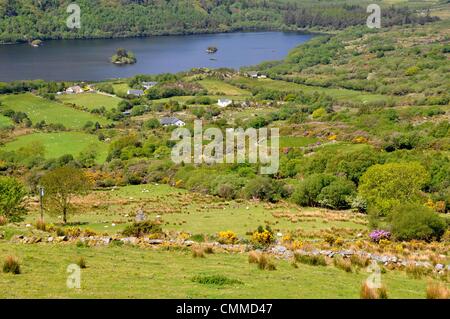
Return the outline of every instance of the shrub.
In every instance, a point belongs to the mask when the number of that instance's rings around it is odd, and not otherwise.
[[[448,288],[444,285],[439,283],[431,283],[427,285],[426,294],[426,298],[429,299],[449,299],[450,295],[450,292]]]
[[[241,280],[231,279],[225,276],[221,275],[201,276],[200,275],[192,278],[192,281],[198,283],[206,285],[214,285],[221,286],[225,285],[242,284]]]
[[[348,259],[343,258],[343,257],[338,256],[333,259],[333,262],[335,266],[336,267],[350,273],[352,272],[352,262]]]
[[[0,226],[3,226],[7,224],[8,223],[8,219],[4,216],[0,215]]]
[[[65,230],[63,228],[59,227],[58,226],[55,230],[57,236],[65,236],[66,234]]]
[[[390,217],[392,232],[396,239],[405,241],[414,239],[430,241],[433,240],[439,240],[444,234],[447,228],[447,222],[439,214],[424,206],[411,204],[397,207]]]
[[[387,231],[383,230],[373,230],[369,235],[370,239],[374,242],[378,243],[382,240],[386,240],[390,239],[391,235],[391,233]]]
[[[378,216],[385,216],[395,207],[401,204],[416,202],[420,201],[420,191],[425,186],[429,179],[428,173],[422,165],[418,163],[413,162],[411,163],[390,163],[382,165],[377,164],[368,169],[361,178],[359,188],[359,192],[362,197],[367,200],[369,209],[372,208]]]
[[[36,229],[43,231],[46,231],[47,227],[47,226],[44,220],[42,219],[38,219],[36,222]]]
[[[261,226],[253,233],[252,237],[252,241],[256,244],[267,246],[269,245],[275,241],[275,237],[270,227],[268,225],[265,229]]]
[[[82,269],[83,269],[87,268],[87,264],[85,258],[83,257],[79,257],[76,264]]]
[[[318,198],[322,190],[336,180],[334,176],[323,174],[313,174],[304,180],[294,192],[292,196],[293,201],[299,205],[304,206],[317,206],[319,203]]]
[[[324,256],[320,255],[310,255],[295,253],[294,256],[295,261],[299,262],[300,263],[315,266],[325,266],[328,264],[327,263]]]
[[[343,178],[338,179],[322,189],[317,199],[321,206],[326,207],[333,209],[344,209],[349,208],[348,198],[354,195],[356,188],[353,182],[350,181]]]
[[[25,212],[24,200],[26,193],[24,186],[20,182],[13,178],[9,177],[0,177],[0,214],[12,222],[17,221],[21,221]]]
[[[11,256],[7,256],[4,261],[3,266],[3,272],[6,273],[19,274],[21,273],[20,264],[20,263],[17,257]]]
[[[235,244],[238,240],[238,238],[235,232],[228,230],[230,231],[225,231],[219,232],[218,237],[219,237],[218,239],[219,243],[224,244]]]
[[[70,228],[66,228],[65,233],[67,236],[74,237],[79,237],[81,234],[81,229],[77,227],[68,227]]]
[[[282,195],[282,188],[279,183],[271,179],[272,178],[258,176],[258,177],[252,179],[248,182],[243,191],[247,198],[254,198],[262,200],[266,200],[271,202],[275,202],[279,200]]]
[[[154,222],[150,221],[144,221],[142,222],[136,222],[131,225],[127,226],[122,233],[123,233],[124,236],[139,237],[150,234],[155,234],[162,233],[162,229],[159,223]]]
[[[360,294],[360,298],[363,299],[388,299],[387,290],[385,286],[383,286],[379,288],[372,288],[365,282],[364,282],[361,288]]]

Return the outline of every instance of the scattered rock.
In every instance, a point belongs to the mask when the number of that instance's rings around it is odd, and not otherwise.
[[[160,239],[149,239],[148,242],[148,244],[155,245],[159,245],[163,244],[164,241]]]
[[[142,222],[146,220],[147,218],[147,217],[142,208],[140,208],[136,214],[135,221],[138,222]]]
[[[435,269],[436,271],[440,271],[444,269],[446,267],[442,264],[436,264]]]

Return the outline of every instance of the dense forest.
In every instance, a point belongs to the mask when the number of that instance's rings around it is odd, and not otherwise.
[[[124,0],[79,0],[75,2],[81,7],[81,29],[69,29],[65,23],[68,17],[67,6],[73,1],[65,0],[0,0],[0,43],[21,42],[39,39],[104,38],[218,32],[226,32],[242,30],[263,30],[274,29],[278,30],[315,29],[341,29],[349,26],[365,24],[367,17],[366,8],[369,1],[346,1],[344,5],[340,0],[327,1],[313,0],[302,1],[290,0]],[[437,19],[426,12],[416,13],[411,9],[404,6],[395,8],[390,6],[383,9],[384,26],[409,23],[423,23]]]

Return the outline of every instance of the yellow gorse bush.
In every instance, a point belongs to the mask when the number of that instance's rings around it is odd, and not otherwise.
[[[229,231],[222,231],[218,233],[219,241],[220,243],[225,244],[233,244],[237,242],[238,240],[237,234],[232,231],[228,230]]]
[[[252,238],[253,242],[260,244],[266,245],[271,244],[274,240],[275,239],[273,234],[267,230],[262,231],[264,232],[257,232],[259,231],[254,232]]]

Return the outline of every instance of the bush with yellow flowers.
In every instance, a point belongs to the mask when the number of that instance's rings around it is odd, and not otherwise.
[[[268,225],[265,229],[261,226],[259,226],[257,230],[253,233],[252,237],[252,241],[256,244],[265,245],[269,245],[275,241],[275,237],[270,227]]]
[[[219,243],[224,244],[235,244],[238,240],[237,234],[232,231],[228,230],[229,231],[222,231],[218,233],[218,239]]]

